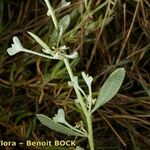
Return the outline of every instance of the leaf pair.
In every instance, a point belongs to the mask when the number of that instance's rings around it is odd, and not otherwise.
[[[118,68],[120,69],[116,69],[108,78],[103,85],[99,92],[98,97],[95,103],[95,105],[91,112],[93,113],[96,110],[101,106],[103,105],[112,99],[116,93],[117,93],[121,86],[125,76],[125,69],[123,68]],[[51,129],[64,134],[74,136],[79,136],[83,137],[87,135],[85,135],[81,134],[63,125],[58,123],[58,121],[56,122],[50,118],[42,114],[37,114],[37,118],[39,119],[42,124],[50,128]],[[57,119],[60,119],[62,117],[57,117]],[[59,114],[59,116],[61,115],[63,114]],[[56,118],[55,116],[54,118]],[[63,117],[64,119],[64,116]]]
[[[85,135],[79,133],[75,131],[74,131],[71,129],[63,125],[56,122],[50,118],[45,115],[41,114],[38,114],[36,115],[38,119],[39,119],[41,123],[51,129],[60,133],[72,136],[78,136],[85,137]]]

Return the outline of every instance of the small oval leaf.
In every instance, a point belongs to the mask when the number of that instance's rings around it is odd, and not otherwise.
[[[65,16],[60,20],[58,24],[60,31],[58,31],[57,29],[53,29],[55,30],[53,31],[50,39],[50,45],[56,46],[57,47],[59,43],[62,38],[63,35],[67,29],[70,23],[70,15],[67,15]]]
[[[101,106],[103,105],[112,99],[119,90],[123,82],[125,75],[125,69],[123,68],[119,68],[115,70],[107,79],[100,90],[99,94],[94,107],[92,111],[92,113],[96,110]]]
[[[45,115],[41,114],[38,114],[36,115],[40,122],[44,125],[53,130],[61,133],[64,134],[72,136],[80,136],[85,137],[85,135],[83,135],[74,131],[71,129],[63,125],[53,121],[53,120]]]
[[[62,28],[63,29],[62,34],[65,32],[68,27],[70,23],[70,15],[67,15],[63,17],[59,22],[59,28]]]

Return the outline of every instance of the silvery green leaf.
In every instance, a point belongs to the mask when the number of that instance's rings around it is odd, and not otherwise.
[[[58,25],[60,30],[59,29],[59,34],[57,42],[57,46],[58,46],[61,40],[64,33],[68,27],[70,23],[70,15],[67,15],[65,16],[60,20]]]
[[[70,15],[67,15],[65,16],[60,20],[58,24],[59,28],[59,32],[57,29],[54,29],[50,38],[50,44],[54,46],[58,47],[64,33],[68,27],[70,23]]]
[[[103,105],[112,99],[119,90],[123,82],[125,75],[125,69],[123,68],[119,68],[115,70],[107,79],[100,90],[99,95],[98,93],[98,97],[95,103],[95,105],[92,111],[92,113],[96,110],[101,106]]]
[[[50,36],[50,42],[49,40],[50,44],[50,45],[57,46],[58,39],[59,35],[59,33],[55,28]]]
[[[60,21],[58,25],[59,27],[59,31],[56,29],[54,30],[50,39],[50,43],[53,44],[53,45],[58,47],[62,37],[64,33],[68,27],[70,23],[70,17],[71,16],[67,15],[63,17]]]
[[[62,35],[66,30],[68,27],[70,23],[70,15],[67,15],[65,16],[60,20],[58,24],[60,29],[64,30],[62,32]]]
[[[40,122],[44,125],[53,130],[61,133],[64,134],[72,136],[79,136],[84,137],[85,135],[80,134],[65,126],[54,121],[50,118],[45,115],[41,114],[38,114],[36,115]]]
[[[35,41],[42,46],[43,50],[42,48],[43,52],[44,52],[48,54],[54,55],[53,54],[53,52],[46,43],[41,40],[38,36],[33,33],[28,31],[28,35],[29,33],[31,37],[32,35],[32,39],[33,37]]]

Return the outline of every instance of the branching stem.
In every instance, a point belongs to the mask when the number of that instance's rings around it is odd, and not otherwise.
[[[94,150],[94,146],[93,135],[93,131],[92,124],[91,113],[87,110],[86,105],[84,102],[83,98],[80,91],[79,90],[76,86],[73,86],[76,94],[77,96],[77,100],[78,100],[80,104],[84,114],[87,122],[88,134],[88,138],[90,149],[90,150]],[[72,82],[74,81],[74,76],[71,68],[69,62],[70,61],[66,58],[65,60],[64,58],[64,62],[67,69],[69,75]]]

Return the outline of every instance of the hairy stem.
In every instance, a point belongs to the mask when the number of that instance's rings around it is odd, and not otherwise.
[[[48,8],[48,15],[47,13],[48,16],[51,15],[54,25],[57,31],[59,30],[59,28],[58,23],[56,18],[55,13],[49,1],[50,0],[45,0],[45,2]]]
[[[94,146],[93,135],[93,130],[92,125],[91,114],[87,109],[82,96],[80,91],[79,90],[75,85],[74,88],[74,89],[76,93],[77,97],[78,100],[80,104],[86,119],[88,131],[88,138],[90,149],[90,150],[94,150]],[[64,58],[64,62],[67,69],[69,75],[72,82],[74,81],[74,76],[68,60],[67,57],[65,60]]]

